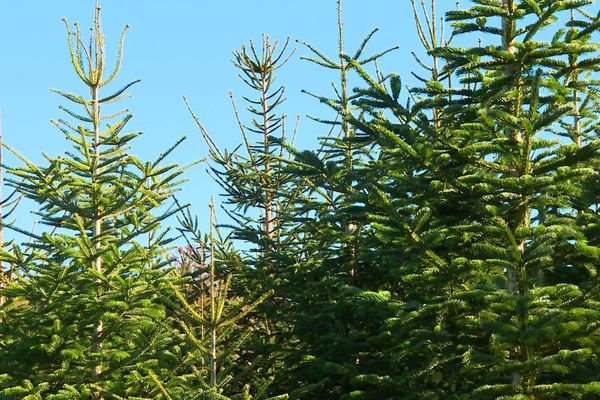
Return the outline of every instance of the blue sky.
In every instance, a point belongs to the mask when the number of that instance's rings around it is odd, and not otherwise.
[[[242,95],[248,94],[231,63],[231,52],[250,40],[260,41],[262,32],[282,41],[287,37],[308,41],[331,56],[337,55],[336,0],[260,0],[250,1],[232,0],[219,2],[195,0],[153,1],[131,0],[102,0],[103,24],[109,53],[114,54],[121,29],[126,24],[130,25],[125,50],[124,66],[114,88],[138,78],[143,80],[129,91],[134,96],[121,104],[133,111],[135,116],[129,126],[131,130],[143,130],[145,134],[135,143],[133,151],[142,158],[152,159],[184,134],[188,139],[171,160],[185,164],[205,156],[207,150],[182,100],[183,95],[187,95],[195,111],[218,143],[232,149],[240,140],[228,96],[230,89],[240,101]],[[56,156],[69,148],[50,120],[63,116],[57,106],[65,102],[49,88],[57,88],[70,92],[86,93],[72,70],[68,56],[65,27],[61,19],[66,16],[71,22],[79,21],[84,32],[91,25],[95,0],[54,0],[50,1],[1,1],[0,6],[0,102],[3,116],[4,140],[32,160],[40,163],[42,151]],[[410,71],[417,68],[410,51],[422,52],[416,39],[409,0],[344,0],[344,13],[347,48],[352,52],[372,27],[382,28],[371,44],[369,53],[400,44],[400,49],[387,57],[382,65],[385,72],[397,72],[408,80]],[[306,114],[328,116],[328,110],[313,99],[301,93],[302,89],[331,95],[330,83],[336,79],[336,74],[299,59],[309,51],[293,42],[298,50],[292,60],[280,71],[279,79],[287,88],[288,100],[282,109],[288,115],[301,117],[298,144],[302,147],[314,147],[317,137],[323,135],[325,128],[307,120]],[[204,165],[199,165],[187,173],[188,183],[182,187],[181,198],[193,204],[193,211],[203,219],[207,219],[207,206],[213,194],[218,202],[219,189],[206,174]],[[34,219],[27,215],[28,205],[24,203],[18,219],[30,225]]]

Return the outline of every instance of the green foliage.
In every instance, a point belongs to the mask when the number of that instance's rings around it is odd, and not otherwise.
[[[39,205],[38,215],[44,230],[39,234],[21,231],[29,236],[29,241],[13,252],[4,250],[1,257],[18,271],[19,280],[6,289],[7,304],[3,311],[0,373],[3,377],[0,392],[6,398],[83,399],[141,395],[134,371],[155,368],[163,362],[161,351],[172,344],[164,334],[166,310],[161,300],[163,287],[170,279],[165,249],[169,242],[168,229],[161,228],[162,222],[177,210],[167,206],[179,183],[182,169],[175,165],[165,165],[161,162],[176,147],[167,150],[155,162],[144,162],[129,153],[129,143],[140,134],[123,132],[132,115],[127,112],[105,115],[100,112],[124,96],[131,83],[109,95],[103,95],[101,90],[115,79],[120,69],[123,45],[122,36],[117,64],[110,76],[106,77],[104,37],[100,27],[100,12],[98,7],[91,44],[87,48],[76,25],[73,33],[66,20],[72,63],[77,74],[91,94],[90,98],[56,91],[83,109],[81,114],[66,108],[62,108],[75,122],[61,119],[53,121],[75,150],[55,158],[46,155],[47,164],[39,167],[17,153],[24,165],[8,169],[11,176],[5,181],[21,194]]]
[[[329,57],[311,44],[300,42],[312,54],[304,59],[339,76],[332,96],[309,94],[335,112],[335,118],[311,117],[327,127],[317,150],[298,150],[285,128],[284,89],[274,78],[291,54],[264,35],[261,50],[251,43],[234,52],[234,63],[251,94],[244,96],[250,123],[232,100],[242,142],[233,152],[221,149],[192,112],[209,149],[211,174],[223,187],[230,224],[218,227],[212,205],[209,234],[202,236],[197,219],[185,210],[180,219],[180,232],[189,242],[175,271],[167,254],[170,238],[161,223],[184,207],[168,204],[179,183],[180,167],[161,164],[171,148],[155,162],[145,163],[128,154],[128,144],[139,135],[122,133],[131,115],[99,113],[122,97],[132,82],[108,97],[98,92],[119,73],[123,39],[116,70],[104,79],[104,50],[98,15],[91,48],[84,46],[77,27],[69,36],[72,62],[92,98],[58,92],[84,111],[63,110],[76,122],[55,121],[75,150],[38,167],[21,156],[24,166],[10,169],[9,185],[41,206],[37,212],[48,231],[30,235],[30,242],[1,252],[1,258],[14,272],[1,290],[0,321],[0,398],[53,399],[89,398],[222,399],[600,399],[600,280],[598,92],[598,53],[600,46],[594,39],[600,20],[591,0],[473,0],[467,9],[453,8],[440,23],[436,2],[411,0],[417,35],[427,55],[413,54],[421,69],[413,74],[418,85],[408,89],[399,74],[384,74],[375,62],[391,50],[364,56],[375,29],[352,54],[345,51],[342,1],[338,0],[338,54]],[[104,131],[100,128],[104,120],[114,120]]]
[[[251,374],[254,367],[252,359],[245,361],[244,356],[246,342],[253,331],[241,323],[263,303],[272,293],[268,291],[252,302],[245,301],[231,292],[233,275],[225,276],[223,265],[238,259],[227,242],[227,238],[223,239],[216,224],[214,206],[211,202],[210,213],[210,232],[205,238],[198,229],[197,222],[189,213],[184,213],[181,219],[182,231],[188,241],[188,246],[181,261],[181,271],[187,279],[185,284],[180,290],[175,284],[169,283],[177,302],[172,305],[175,314],[173,318],[179,329],[173,331],[181,338],[179,359],[176,369],[162,371],[160,376],[149,370],[148,375],[165,398],[170,399],[179,399],[224,398],[226,393],[236,399],[264,399],[265,383],[240,384],[245,378]]]
[[[589,34],[598,19],[582,11],[582,21],[561,17],[561,11],[577,10],[590,2],[506,2],[495,8],[484,1],[470,9],[449,12],[448,19],[456,22],[455,35],[476,31],[490,34],[495,43],[458,49],[445,43],[429,47],[435,68],[427,67],[432,78],[423,79],[425,86],[412,91],[416,103],[410,108],[398,103],[398,82],[389,78],[389,89],[362,70],[357,62],[350,59],[368,85],[354,102],[364,113],[349,120],[379,151],[364,178],[370,225],[374,230],[377,263],[387,266],[385,276],[400,307],[396,315],[381,324],[392,333],[395,393],[406,390],[402,398],[594,398],[598,355],[592,320],[597,317],[596,261],[591,250],[589,259],[580,258],[582,244],[594,239],[580,221],[583,216],[597,215],[595,203],[582,204],[580,194],[592,188],[597,176],[596,102],[597,82],[587,77],[596,70],[587,66],[598,48]],[[363,390],[350,396],[373,396]],[[542,35],[555,38],[551,43],[538,37]]]
[[[286,266],[302,251],[297,235],[289,228],[296,222],[288,216],[294,210],[299,192],[294,186],[293,173],[286,168],[289,159],[288,140],[293,143],[296,131],[290,136],[286,129],[286,116],[279,111],[285,99],[285,87],[276,83],[276,74],[287,62],[295,51],[287,51],[289,40],[280,47],[279,43],[263,35],[261,48],[252,43],[234,52],[233,64],[238,68],[242,80],[247,86],[250,94],[243,96],[251,122],[244,124],[245,115],[241,114],[231,93],[233,109],[241,134],[240,144],[233,152],[221,150],[188,106],[208,146],[210,155],[210,173],[225,191],[226,211],[233,223],[226,228],[231,228],[232,239],[247,242],[247,249],[232,259],[230,254],[220,268],[227,274],[235,274],[231,290],[233,295],[245,298],[259,298],[266,293],[273,293],[257,306],[256,312],[245,327],[248,337],[245,346],[248,350],[238,355],[237,374],[248,374],[247,379],[257,384],[259,393],[272,384],[274,372],[281,367],[283,339],[290,326],[283,320],[289,317],[286,283],[287,278],[280,268]],[[250,373],[243,365],[254,365]],[[277,395],[286,390],[276,390]]]

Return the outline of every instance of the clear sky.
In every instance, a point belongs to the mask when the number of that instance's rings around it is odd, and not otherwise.
[[[183,95],[188,96],[196,112],[218,143],[231,148],[241,141],[227,96],[230,89],[238,98],[247,93],[231,63],[231,52],[250,40],[259,41],[263,32],[280,41],[288,37],[308,41],[332,57],[337,54],[336,0],[224,0],[219,2],[203,0],[102,0],[103,20],[108,52],[114,54],[122,25],[129,24],[131,28],[126,41],[124,65],[115,89],[137,77],[143,80],[129,91],[134,96],[122,104],[136,114],[130,125],[130,130],[142,130],[146,133],[135,142],[134,153],[146,159],[154,157],[184,134],[188,139],[171,160],[183,163],[189,163],[206,155],[207,150],[182,100]],[[2,0],[0,6],[0,105],[3,114],[4,140],[34,161],[41,161],[41,152],[56,155],[66,150],[68,145],[49,120],[63,116],[57,105],[66,103],[49,88],[85,94],[71,67],[66,44],[66,31],[61,18],[66,17],[72,22],[79,21],[83,30],[91,26],[95,0],[10,1]],[[370,46],[369,53],[400,44],[400,49],[384,59],[383,71],[399,73],[408,80],[410,71],[417,68],[410,51],[422,52],[417,43],[409,0],[344,0],[344,11],[347,48],[351,53],[373,27],[382,28]],[[306,114],[327,116],[328,109],[300,91],[304,89],[331,95],[330,83],[336,79],[336,74],[299,59],[309,51],[293,42],[297,54],[278,75],[287,88],[288,100],[282,110],[291,116],[300,115],[299,146],[314,147],[317,137],[324,134],[325,128],[307,120]],[[219,190],[205,172],[205,165],[199,165],[189,172],[181,197],[193,203],[193,211],[206,220],[210,195],[218,196]],[[30,223],[25,203],[19,219]]]

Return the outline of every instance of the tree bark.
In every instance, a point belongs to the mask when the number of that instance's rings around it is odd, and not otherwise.
[[[100,157],[100,123],[99,87],[96,85],[93,90],[94,136],[94,149],[96,160],[96,168],[93,172],[93,182],[95,183],[98,172],[97,167]],[[103,349],[103,341],[102,336],[104,329],[103,322],[100,318],[96,323],[94,327],[92,349],[92,353],[101,353]],[[100,216],[100,209],[95,209],[96,216],[93,222],[93,235],[95,243],[95,249],[98,254],[101,249],[101,243],[100,236],[102,232],[102,222]],[[97,255],[93,267],[98,273],[102,273],[102,257]],[[99,361],[94,367],[92,373],[97,379],[102,372],[102,367]],[[95,193],[94,197],[98,197],[99,193]],[[99,286],[101,282],[98,278],[97,282]],[[98,290],[100,293],[100,286]]]

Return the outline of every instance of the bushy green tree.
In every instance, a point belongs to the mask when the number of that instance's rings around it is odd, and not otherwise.
[[[371,180],[369,208],[382,262],[389,266],[390,282],[396,286],[394,294],[404,307],[384,325],[393,335],[391,352],[399,375],[394,379],[403,398],[499,398],[530,399],[596,398],[598,389],[596,328],[597,308],[596,247],[586,222],[595,219],[596,209],[591,203],[582,204],[583,192],[591,200],[597,173],[596,111],[595,106],[597,45],[592,38],[599,16],[589,14],[589,1],[479,1],[467,9],[448,12],[446,19],[454,21],[454,36],[485,35],[481,44],[456,47],[441,43],[427,49],[444,67],[423,80],[426,86],[412,90],[416,103],[408,109],[398,104],[398,83],[391,77],[387,88],[362,71],[368,85],[357,102],[368,118],[353,118],[351,123],[382,148],[375,169],[385,179]]]
[[[199,229],[197,220],[188,212],[181,217],[182,230],[188,242],[181,264],[185,284],[180,287],[170,284],[176,298],[173,307],[175,324],[182,340],[177,346],[179,361],[173,369],[166,369],[150,375],[156,387],[148,391],[157,399],[256,399],[287,400],[287,394],[268,398],[265,394],[272,380],[263,374],[270,372],[259,361],[260,355],[254,353],[248,343],[252,335],[257,335],[257,330],[251,327],[257,307],[273,294],[269,290],[252,301],[232,291],[234,276],[226,272],[232,264],[242,262],[238,252],[232,248],[230,239],[221,235],[215,214],[214,203],[210,205],[210,225],[208,234],[202,235]]]
[[[116,79],[121,65],[124,37],[123,32],[115,68],[108,71],[98,6],[90,45],[81,36],[77,23],[74,32],[66,20],[71,61],[76,73],[87,89],[88,97],[56,91],[83,111],[60,107],[71,118],[53,121],[73,149],[58,157],[46,156],[47,164],[38,166],[19,155],[24,166],[10,168],[6,182],[40,206],[36,213],[43,228],[41,233],[24,232],[30,239],[17,252],[2,251],[2,259],[15,267],[23,277],[5,290],[7,312],[3,313],[2,342],[0,349],[0,397],[14,399],[133,398],[140,395],[136,371],[151,370],[161,363],[161,350],[169,346],[169,338],[162,336],[165,308],[161,301],[161,288],[170,279],[165,247],[169,242],[168,230],[161,227],[162,222],[177,209],[168,205],[180,181],[181,168],[173,164],[167,166],[162,162],[175,146],[169,149],[154,162],[144,162],[129,153],[131,143],[140,133],[125,133],[125,128],[132,116],[128,111],[108,113],[113,103],[126,96],[125,91],[136,82],[129,83],[115,92],[104,94],[104,88]]]
[[[286,52],[264,36],[262,52],[251,44],[234,53],[234,63],[254,95],[245,96],[251,122],[233,106],[242,134],[242,146],[232,151],[221,150],[194,114],[213,159],[209,170],[224,189],[233,241],[215,234],[213,217],[209,235],[203,237],[189,212],[182,220],[182,233],[191,238],[182,270],[171,275],[163,252],[168,240],[159,225],[177,207],[165,208],[181,170],[158,162],[145,164],[127,154],[127,144],[138,134],[120,134],[130,116],[122,116],[102,132],[103,110],[129,87],[103,98],[98,91],[118,73],[104,79],[104,50],[98,15],[91,47],[85,47],[77,29],[70,41],[74,68],[90,90],[91,99],[62,94],[85,109],[81,114],[65,109],[78,123],[56,122],[76,150],[39,167],[22,158],[26,166],[12,169],[11,186],[41,205],[39,215],[50,231],[31,236],[30,243],[1,253],[19,277],[1,289],[0,326],[0,398],[31,398],[264,398],[286,392],[292,399],[600,399],[599,231],[598,44],[594,38],[600,19],[591,0],[474,0],[441,16],[435,0],[411,1],[418,36],[427,54],[417,56],[416,84],[407,90],[399,74],[384,74],[374,62],[388,51],[368,57],[362,56],[374,30],[352,55],[345,50],[341,4],[338,0],[338,54],[331,58],[305,42],[312,62],[340,75],[333,97],[310,94],[335,112],[334,118],[314,118],[330,129],[320,140],[318,151],[298,150],[284,130],[285,116],[279,112],[285,90],[275,82],[275,72],[286,62]]]
[[[356,70],[367,85],[348,98],[341,89],[339,99],[319,98],[343,116],[338,123],[346,134],[321,153],[297,152],[287,168],[313,184],[314,198],[306,202],[308,190],[297,204],[313,212],[302,220],[304,246],[314,245],[309,257],[300,260],[289,296],[296,302],[293,340],[299,350],[288,362],[297,386],[311,386],[316,392],[297,392],[298,397],[373,398],[595,398],[597,389],[595,332],[596,302],[595,207],[597,171],[595,61],[598,47],[592,40],[598,17],[589,13],[590,2],[522,2],[480,1],[469,9],[450,12],[455,37],[474,31],[498,38],[497,43],[473,42],[473,46],[452,47],[440,31],[434,11],[417,21],[417,30],[431,58],[432,64],[421,62],[430,76],[417,76],[426,86],[410,90],[411,105],[401,98],[402,83],[397,75],[368,74],[363,62],[340,51],[343,62],[338,64],[317,51],[317,63],[332,69]],[[348,251],[343,233],[358,240]],[[344,98],[349,99],[361,112],[353,112]]]

